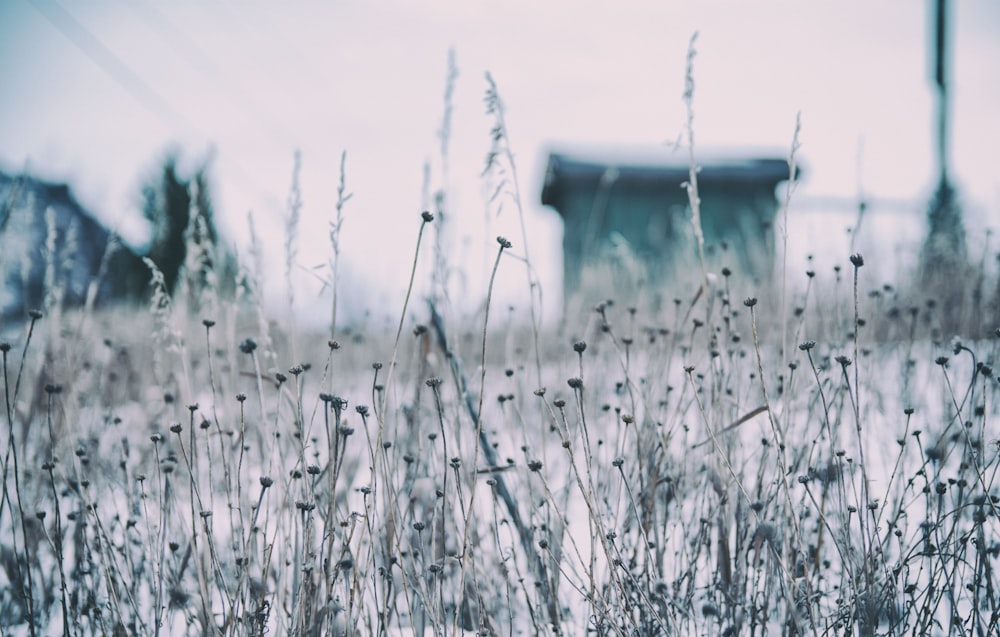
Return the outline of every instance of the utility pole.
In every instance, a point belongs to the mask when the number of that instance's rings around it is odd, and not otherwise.
[[[933,17],[932,41],[934,49],[934,58],[932,78],[935,95],[935,149],[938,173],[938,183],[928,208],[928,231],[921,251],[920,268],[921,283],[928,284],[951,282],[950,288],[955,290],[954,281],[958,280],[967,264],[965,233],[961,209],[956,191],[949,178],[948,161],[949,133],[949,36],[948,21],[949,11],[948,0],[930,0]]]

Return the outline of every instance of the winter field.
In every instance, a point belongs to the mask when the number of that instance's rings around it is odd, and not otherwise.
[[[497,239],[487,291],[470,312],[451,299],[443,282],[454,265],[434,244],[435,215],[426,211],[400,223],[412,223],[414,264],[434,262],[416,294],[414,278],[394,315],[356,324],[337,324],[337,258],[331,259],[332,306],[327,324],[265,309],[259,268],[240,262],[236,281],[222,281],[210,245],[191,243],[180,283],[170,294],[155,266],[146,306],[63,308],[58,276],[48,279],[44,305],[3,331],[3,495],[0,505],[0,635],[848,635],[1000,635],[1000,508],[997,362],[1000,358],[1000,285],[992,258],[968,266],[963,277],[939,288],[869,279],[873,259],[847,253],[834,271],[813,271],[809,263],[778,264],[773,284],[727,269],[724,252],[692,269],[691,280],[662,291],[622,285],[620,297],[573,300],[558,325],[544,326],[525,236]],[[489,164],[496,189],[521,211],[500,103],[493,92],[486,101],[497,118]],[[498,282],[522,287],[523,300],[512,306],[493,297]],[[293,247],[299,219],[291,214],[286,242]],[[330,228],[332,252],[338,255],[339,223]]]
[[[998,634],[998,382],[991,366],[1000,353],[994,280],[964,289],[959,306],[938,305],[932,292],[870,286],[857,255],[834,277],[802,273],[806,291],[782,301],[780,289],[762,289],[754,300],[737,272],[719,276],[708,294],[691,294],[654,312],[639,299],[613,299],[568,315],[560,327],[539,332],[487,297],[475,315],[450,318],[446,305],[409,299],[396,323],[315,333],[264,320],[253,302],[215,299],[211,284],[169,298],[157,292],[149,309],[33,312],[15,338],[3,342],[4,490],[0,518],[0,616],[5,634],[575,634]],[[496,276],[522,276],[524,267],[498,242]],[[414,218],[415,238],[434,221]]]

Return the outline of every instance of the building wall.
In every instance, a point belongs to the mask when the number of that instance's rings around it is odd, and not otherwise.
[[[568,297],[586,284],[585,270],[594,266],[624,269],[620,274],[638,276],[651,284],[663,283],[682,276],[692,270],[700,271],[695,238],[687,196],[683,189],[673,195],[665,195],[661,188],[631,188],[617,184],[565,190],[559,208],[565,220],[564,245],[564,287]],[[773,223],[777,208],[773,187],[745,186],[722,189],[701,188],[701,223],[711,264],[717,269],[723,265],[759,277],[769,275],[773,257]],[[621,262],[632,260],[630,267]]]

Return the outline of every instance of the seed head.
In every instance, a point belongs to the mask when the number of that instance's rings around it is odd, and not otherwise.
[[[812,349],[816,346],[816,342],[811,340],[807,340],[802,343],[798,346],[801,351],[808,351]]]
[[[582,379],[578,378],[569,378],[568,383],[569,387],[575,390],[583,390],[583,383]]]
[[[576,353],[581,354],[586,350],[587,346],[585,341],[579,340],[581,341],[577,341],[573,344],[573,348]]]
[[[502,249],[508,249],[512,247],[512,243],[509,240],[502,236],[498,236],[497,239],[498,244],[500,245]]]
[[[757,298],[755,297],[749,297],[744,300],[744,305],[749,308],[750,308],[754,307],[757,303]]]
[[[240,343],[239,348],[242,353],[246,354],[250,354],[256,350],[257,346],[256,341],[252,338],[246,338]]]
[[[852,364],[852,359],[848,357],[841,355],[835,358],[835,361],[843,367],[846,368]]]
[[[432,222],[434,218],[433,214],[428,211],[424,211],[421,213],[421,217],[423,221],[423,222],[428,223]]]
[[[856,253],[849,257],[851,263],[856,269],[861,267],[864,265],[864,261],[863,257],[860,253]]]

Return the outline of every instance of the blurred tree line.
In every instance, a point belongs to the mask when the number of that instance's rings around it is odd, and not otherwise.
[[[108,283],[124,297],[135,300],[148,298],[151,276],[150,269],[141,261],[143,256],[153,261],[163,275],[167,291],[175,299],[184,301],[191,312],[205,311],[215,298],[232,298],[236,288],[238,269],[234,254],[220,238],[216,223],[207,163],[203,163],[189,175],[181,175],[176,155],[168,155],[156,172],[142,185],[141,214],[150,227],[150,239],[146,251],[119,250],[112,258],[112,265],[107,272]]]

